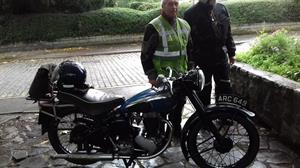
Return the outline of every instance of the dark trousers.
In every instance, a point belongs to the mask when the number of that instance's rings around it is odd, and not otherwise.
[[[172,124],[174,129],[174,134],[172,134],[176,137],[180,137],[181,133],[181,128],[182,114],[184,106],[186,102],[186,97],[184,96],[175,96],[175,98],[177,102],[177,104],[175,108],[169,115],[169,120],[170,120]]]
[[[223,64],[218,64],[211,66],[200,66],[205,76],[205,85],[203,90],[199,93],[198,94],[199,97],[203,103],[206,106],[210,104],[211,99],[212,81],[212,77],[214,78],[215,86],[215,93],[216,97],[218,94],[232,94],[232,89],[229,77],[230,73],[230,65],[227,63],[221,63]]]

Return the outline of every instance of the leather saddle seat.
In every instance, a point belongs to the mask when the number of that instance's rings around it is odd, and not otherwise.
[[[59,100],[65,103],[69,103],[73,104],[77,107],[78,107],[80,111],[91,115],[104,115],[112,110],[116,107],[124,103],[126,99],[122,96],[106,93],[102,91],[94,89],[88,89],[84,91],[59,91],[57,96]]]

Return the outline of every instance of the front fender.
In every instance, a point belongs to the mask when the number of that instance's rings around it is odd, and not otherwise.
[[[213,104],[209,105],[206,109],[206,112],[211,113],[209,112],[218,111],[229,111],[229,112],[231,111],[239,113],[241,113],[241,114],[251,118],[255,117],[255,113],[252,112],[240,106],[234,104],[228,103],[219,103],[217,104]]]
[[[185,124],[182,130],[181,139],[181,148],[184,156],[187,161],[189,160],[189,154],[187,148],[187,142],[189,134],[190,127],[191,129],[195,124],[196,123],[201,119],[199,114],[198,112],[194,112],[196,113],[192,114]]]

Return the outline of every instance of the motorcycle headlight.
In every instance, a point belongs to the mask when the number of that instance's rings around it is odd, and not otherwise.
[[[205,83],[205,77],[203,71],[200,69],[196,70],[198,71],[198,86],[200,87],[200,91],[203,90]]]
[[[184,78],[184,82],[185,81],[191,84],[190,86],[194,87],[194,89],[199,90],[201,91],[204,87],[205,82],[205,78],[204,74],[202,70],[198,68],[195,68],[197,69],[190,70]]]

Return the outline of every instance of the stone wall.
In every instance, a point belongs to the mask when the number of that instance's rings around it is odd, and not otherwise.
[[[244,97],[248,100],[249,104],[249,109],[254,112],[255,112],[257,116],[269,126],[276,130],[283,141],[299,149],[300,145],[300,84],[296,82],[271,73],[260,71],[255,69],[247,64],[237,63],[231,69],[231,78],[233,86],[235,92]]]

